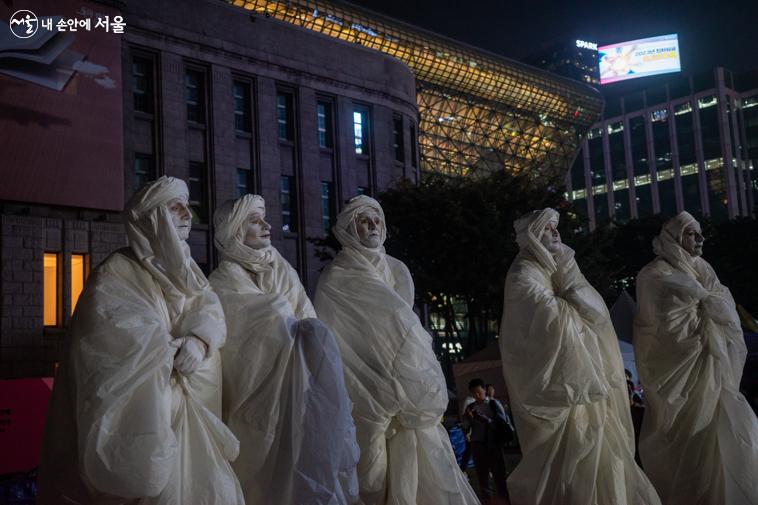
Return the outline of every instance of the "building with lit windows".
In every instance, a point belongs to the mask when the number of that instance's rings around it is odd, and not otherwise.
[[[600,87],[597,43],[581,40],[571,40],[550,44],[531,55],[522,59],[525,63],[571,79],[585,83],[594,87]]]
[[[621,222],[661,213],[669,217],[685,209],[693,215],[721,219],[754,215],[758,192],[755,169],[758,165],[758,80],[755,73],[736,76],[721,67],[710,72],[692,77],[680,76],[665,84],[607,102],[604,119],[592,126],[581,147],[581,151],[567,177],[568,197],[574,201],[577,212],[588,219],[590,229],[610,221]]]
[[[352,5],[335,1],[293,0],[225,0],[255,15],[269,17],[388,54],[405,63],[415,75],[419,116],[418,134],[421,170],[459,176],[498,170],[525,171],[538,177],[551,176],[568,168],[574,160],[581,135],[600,117],[602,99],[597,91],[582,83],[560,77]]]
[[[212,212],[222,201],[250,192],[265,196],[273,243],[298,271],[307,289],[313,292],[321,265],[312,240],[324,237],[345,200],[357,194],[375,195],[402,178],[419,181],[424,170],[459,176],[494,170],[525,171],[536,176],[563,174],[575,157],[581,137],[598,118],[603,103],[594,89],[349,5],[293,0],[285,2],[229,2],[222,0],[138,0],[120,1],[38,0],[35,14],[95,19],[105,15],[127,21],[123,35],[92,29],[75,33],[65,58],[86,58],[87,64],[41,83],[39,77],[1,75],[0,152],[4,153],[0,191],[0,272],[2,276],[0,307],[0,377],[49,376],[61,355],[66,329],[90,270],[127,242],[120,216],[124,203],[142,183],[165,174],[187,180],[194,223],[189,241],[194,259],[208,273],[217,262],[212,242]],[[11,18],[10,7],[0,3],[0,18]]]

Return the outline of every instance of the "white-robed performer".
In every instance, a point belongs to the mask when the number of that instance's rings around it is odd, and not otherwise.
[[[240,441],[240,455],[233,465],[249,505],[338,505],[356,503],[358,496],[356,469],[358,450],[350,411],[352,406],[345,387],[340,354],[333,333],[319,321],[296,272],[271,244],[269,224],[265,220],[265,202],[261,196],[248,195],[226,203],[214,213],[215,243],[222,261],[209,279],[221,301],[228,325],[228,340],[222,351],[224,367],[224,419]]]
[[[221,304],[192,258],[186,241],[191,227],[187,185],[179,179],[162,177],[137,192],[126,205],[125,218],[129,246],[112,254],[94,272],[78,302],[71,328],[70,353],[58,372],[49,411],[41,460],[38,503],[44,505],[77,504],[244,505],[241,489],[228,460],[236,458],[239,442],[221,421],[221,374],[219,348],[225,343],[226,329]]]
[[[644,387],[647,406],[640,437],[639,451],[645,469],[666,505],[758,505],[758,420],[739,389],[747,352],[735,303],[728,289],[722,285],[710,264],[701,258],[703,240],[699,223],[688,212],[683,212],[665,223],[661,232],[653,242],[656,259],[642,269],[637,278],[637,299],[639,307],[634,326],[634,341],[637,369]]]
[[[334,261],[325,269],[320,278],[315,303],[320,318],[334,330],[342,355],[348,392],[354,403],[353,415],[361,454],[358,469],[361,499],[364,504],[431,505],[474,504],[478,502],[463,473],[458,469],[447,433],[440,421],[448,402],[445,380],[432,348],[430,335],[425,331],[413,310],[414,287],[409,271],[403,263],[386,254],[382,245],[386,236],[384,215],[378,201],[366,196],[358,196],[349,202],[339,216],[333,230],[342,247]]]
[[[522,460],[508,478],[509,494],[513,505],[647,505],[660,503],[653,487],[634,460],[635,445],[623,365],[618,342],[604,301],[579,271],[572,249],[562,244],[557,229],[559,214],[551,208],[528,213],[514,224],[520,250],[508,272],[505,284],[505,297],[500,339],[503,369],[523,455]]]

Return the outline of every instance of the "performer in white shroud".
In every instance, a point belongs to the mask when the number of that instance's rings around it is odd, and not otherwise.
[[[634,343],[637,369],[645,391],[647,407],[642,427],[639,448],[642,462],[665,505],[758,505],[758,420],[739,389],[747,352],[735,303],[728,289],[722,285],[709,263],[701,258],[703,241],[700,225],[688,212],[682,212],[665,223],[653,246],[657,258],[642,269],[637,278],[637,299],[639,307],[634,326]]]
[[[214,213],[215,242],[222,262],[209,278],[225,310],[228,329],[227,345],[222,349],[224,384],[224,419],[240,441],[240,455],[233,465],[241,483],[248,505],[334,505],[356,503],[358,496],[356,469],[358,450],[350,412],[352,406],[345,387],[339,350],[332,332],[318,320],[296,272],[270,243],[270,225],[265,220],[265,202],[261,196],[248,195],[226,203]]]
[[[384,215],[378,201],[366,196],[358,196],[349,202],[339,216],[333,230],[342,247],[332,264],[325,269],[320,278],[315,303],[320,318],[334,330],[342,355],[348,392],[354,403],[353,416],[361,453],[358,468],[361,501],[365,504],[431,505],[474,504],[478,502],[464,475],[457,466],[447,433],[440,421],[448,402],[445,380],[432,348],[430,335],[425,331],[413,310],[414,288],[409,271],[403,263],[385,253],[383,245],[386,235]]]
[[[221,421],[221,369],[219,349],[225,342],[226,329],[222,307],[192,257],[186,243],[191,225],[187,185],[179,179],[162,177],[137,192],[126,205],[125,218],[129,246],[112,254],[95,270],[78,302],[71,326],[70,354],[59,369],[49,410],[39,478],[39,504],[244,505],[241,489],[228,460],[236,458],[239,442]]]
[[[574,251],[562,243],[557,229],[559,214],[550,208],[531,212],[514,223],[520,250],[507,274],[500,342],[503,368],[521,446],[523,458],[508,479],[509,494],[513,505],[647,505],[660,503],[655,490],[634,460],[635,444],[623,364],[617,339],[604,301],[581,273],[574,259]]]

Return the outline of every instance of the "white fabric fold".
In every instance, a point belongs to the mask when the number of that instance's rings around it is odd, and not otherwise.
[[[48,416],[40,468],[38,504],[153,504],[244,505],[241,489],[229,462],[237,456],[239,442],[220,420],[221,371],[218,347],[224,343],[226,329],[221,305],[206,280],[175,233],[165,204],[175,198],[187,197],[184,182],[164,177],[137,194],[131,201],[126,216],[130,247],[116,252],[94,271],[80,298],[71,325],[70,352],[58,371]],[[170,342],[194,334],[209,343],[209,351],[197,371],[185,378],[172,370],[176,348]]]
[[[634,461],[634,438],[622,361],[618,344],[605,303],[580,272],[571,249],[563,244],[555,259],[539,240],[548,222],[557,222],[557,214],[552,208],[530,213],[515,223],[520,251],[508,272],[505,284],[504,310],[499,339],[504,373],[523,456],[522,460],[508,478],[509,494],[513,505],[655,505],[661,503],[650,483]]]
[[[431,345],[431,336],[425,331],[413,310],[413,284],[409,271],[403,263],[385,253],[383,247],[372,249],[360,244],[355,223],[357,216],[371,208],[385,220],[380,205],[372,198],[361,196],[350,201],[338,218],[334,231],[343,248],[321,275],[315,301],[318,316],[334,330],[343,360],[347,389],[354,404],[353,417],[361,453],[358,468],[361,501],[365,504],[432,505],[475,504],[478,500],[457,466],[447,433],[440,421],[448,402],[445,380]],[[382,225],[382,243],[387,233]]]
[[[637,278],[637,299],[639,308],[634,322],[634,342],[637,368],[644,388],[647,407],[640,439],[640,456],[647,472],[666,505],[746,505],[758,502],[758,420],[739,389],[747,352],[734,300],[706,260],[692,256],[681,246],[683,230],[697,222],[685,212],[668,221],[653,245],[658,257],[641,270]]]
[[[240,457],[233,463],[248,503],[272,505],[338,505],[356,503],[358,493],[355,469],[358,458],[350,401],[345,387],[339,350],[332,332],[315,318],[315,312],[295,271],[272,246],[259,251],[243,244],[244,230],[252,212],[265,213],[264,201],[259,196],[248,195],[238,200],[224,204],[213,217],[216,227],[215,242],[223,260],[210,277],[211,284],[219,296],[227,317],[228,341],[222,352],[224,363],[224,418],[240,441]]]

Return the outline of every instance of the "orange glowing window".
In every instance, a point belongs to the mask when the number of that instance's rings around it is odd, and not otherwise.
[[[43,261],[43,289],[44,293],[43,302],[44,326],[58,326],[59,319],[58,316],[60,302],[59,291],[58,273],[59,267],[59,255],[55,253],[45,253]]]
[[[73,314],[75,308],[80,295],[84,287],[88,271],[87,256],[83,254],[71,254],[71,313]]]

